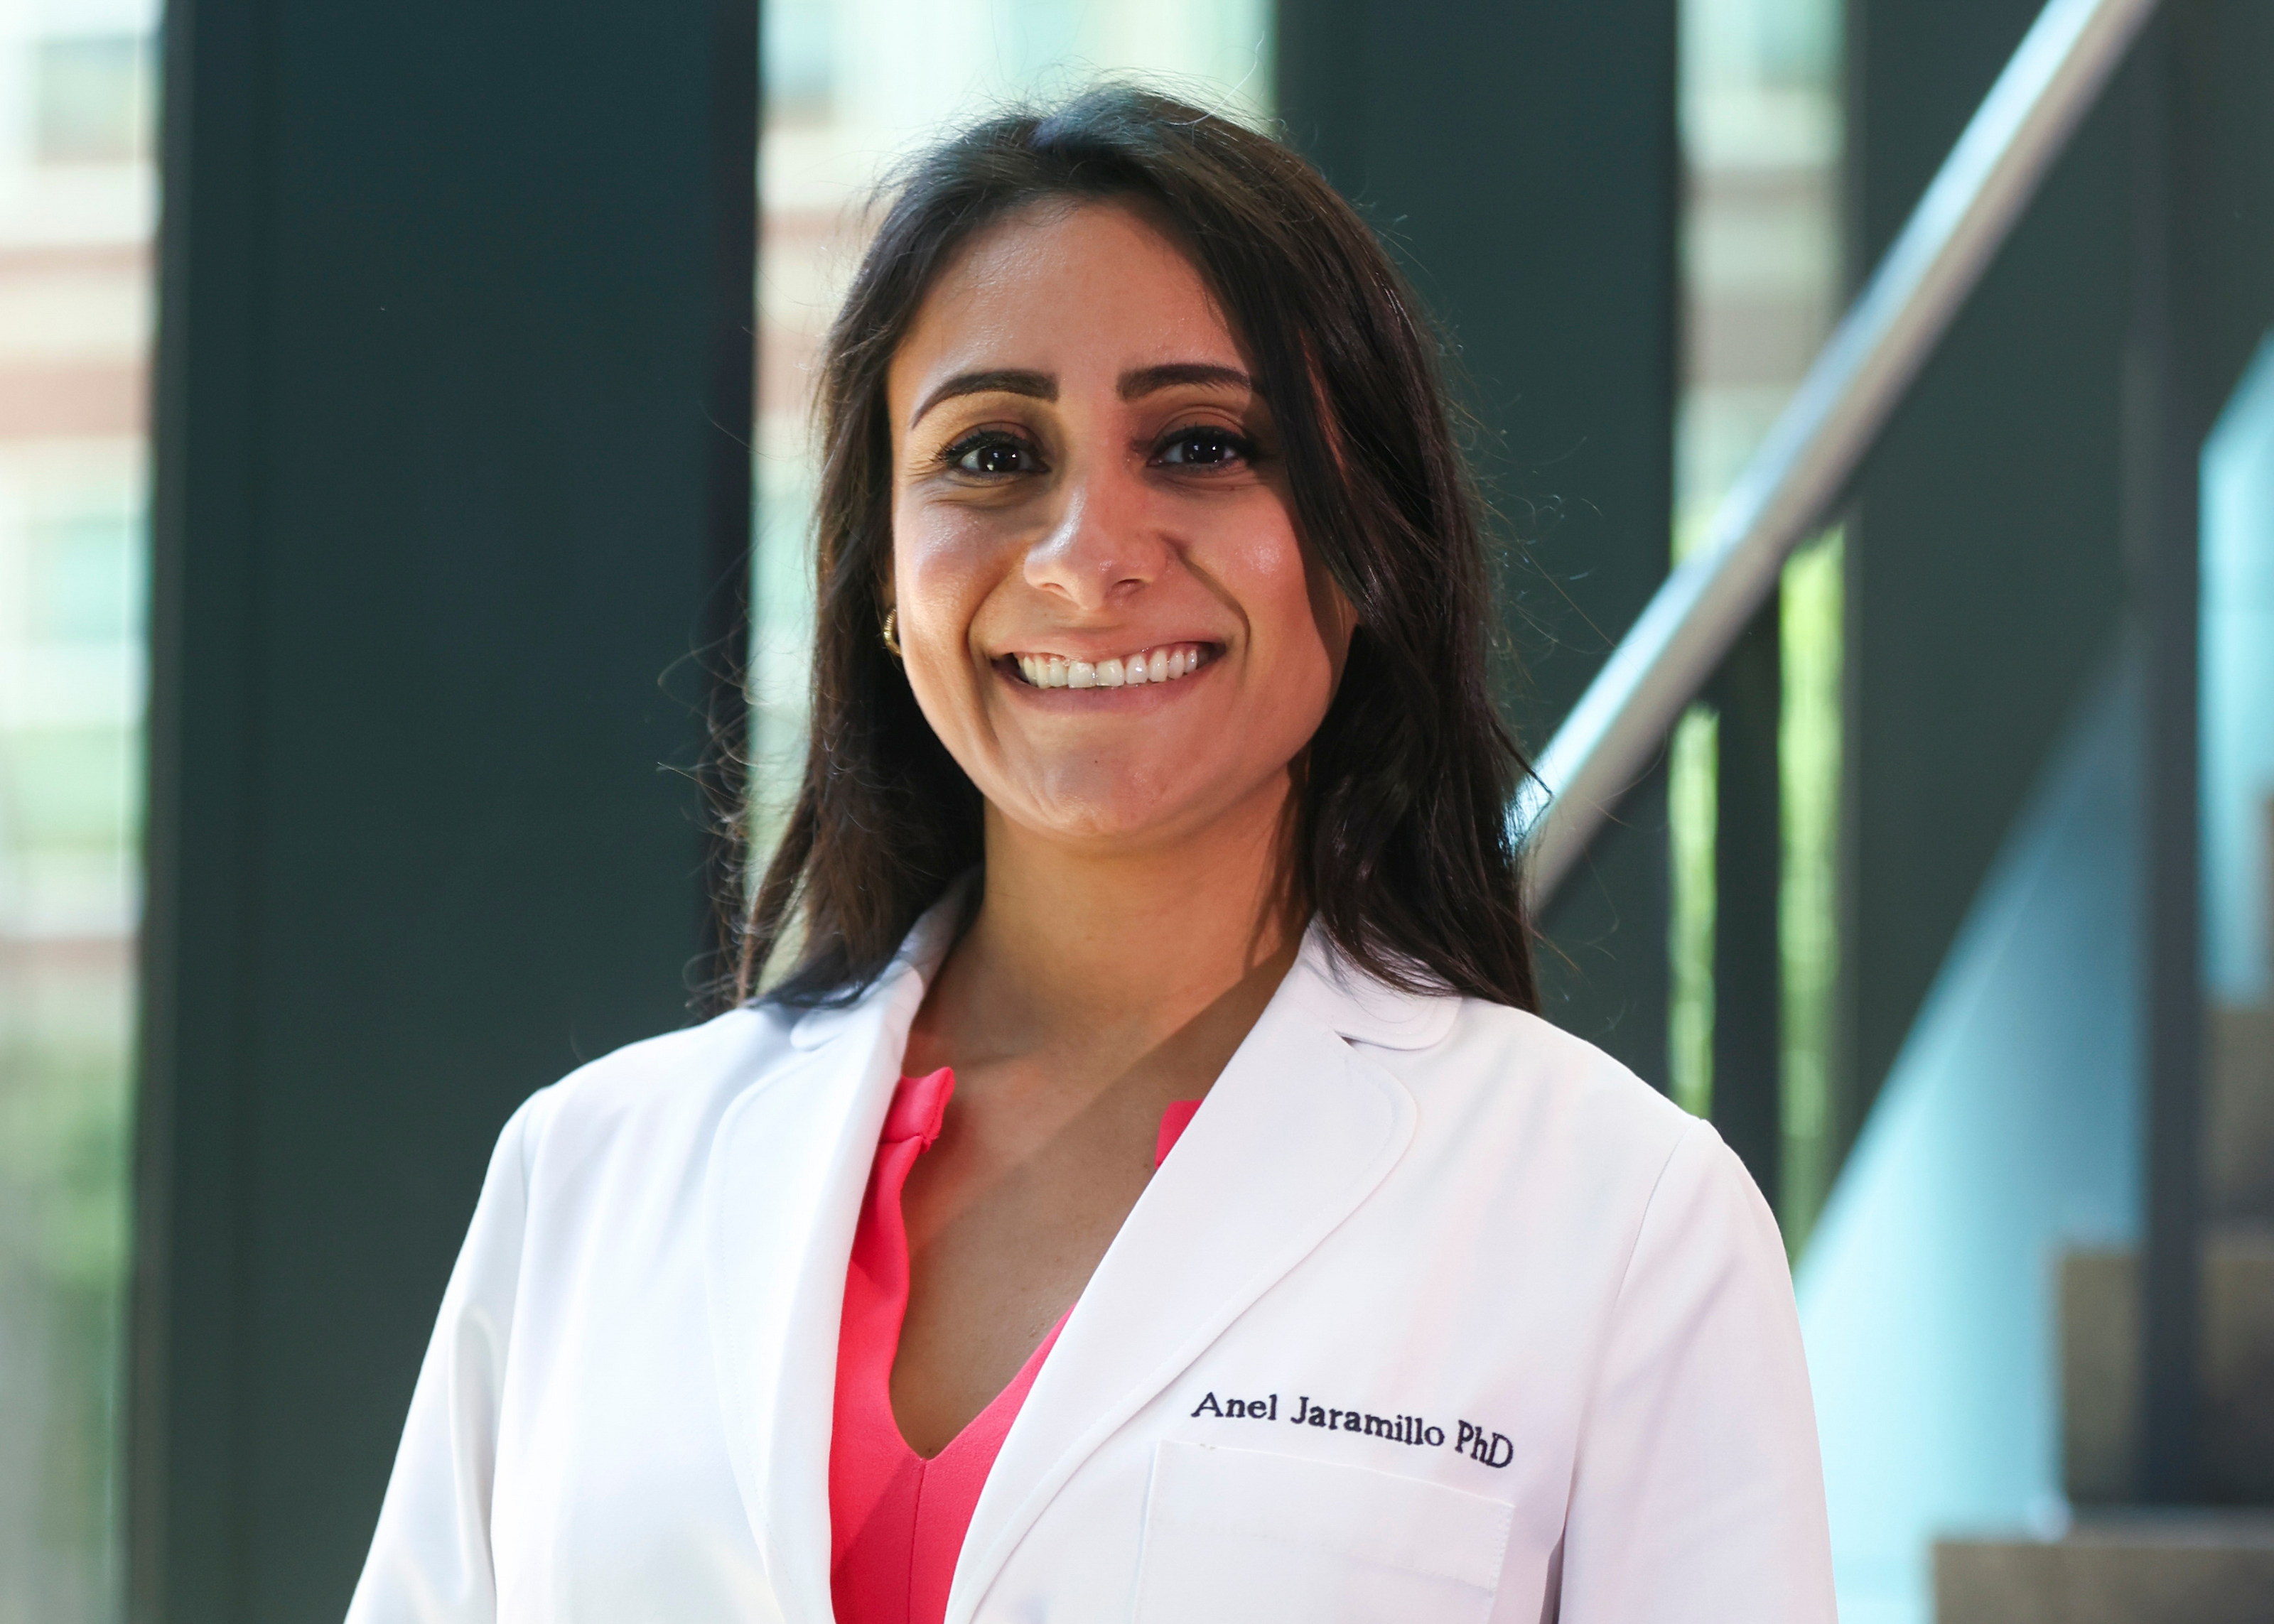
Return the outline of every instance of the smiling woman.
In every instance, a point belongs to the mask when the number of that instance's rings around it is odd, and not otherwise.
[[[704,1026],[610,1055],[529,1102],[506,1130],[441,1314],[352,1618],[360,1620],[1162,1621],[1828,1620],[1831,1586],[1812,1420],[1782,1248],[1766,1207],[1721,1142],[1603,1056],[1539,1021],[1506,802],[1522,763],[1486,697],[1486,574],[1475,508],[1412,298],[1360,220],[1294,156],[1238,124],[1145,93],[1111,89],[972,128],[909,171],[825,347],[812,741],[794,816],[754,897],[737,1008]]]
[[[818,407],[824,443],[813,722],[804,786],[758,894],[744,956],[746,996],[796,917],[803,951],[774,995],[797,1002],[847,997],[869,983],[924,909],[982,859],[982,806],[999,804],[951,738],[990,689],[951,699],[934,655],[911,644],[905,680],[877,629],[889,613],[920,639],[949,633],[928,597],[953,566],[956,593],[1034,538],[1018,580],[988,588],[989,626],[1050,635],[963,650],[1014,678],[1020,654],[1065,660],[1066,688],[1144,653],[1182,638],[1234,660],[1160,725],[1114,745],[1130,785],[1167,782],[1139,760],[1180,763],[1177,782],[1211,786],[1235,751],[1258,748],[1301,793],[1273,802],[1293,823],[1280,878],[1356,964],[1393,986],[1452,989],[1528,1010],[1534,1001],[1529,938],[1504,813],[1522,763],[1487,698],[1487,580],[1473,494],[1436,374],[1437,341],[1368,229],[1308,165],[1235,124],[1138,91],[1082,96],[1050,115],[984,122],[910,168],[825,345]],[[1101,714],[1148,696],[1068,694],[1055,704]],[[986,703],[990,748],[1020,748],[996,728],[1013,713],[1001,695]],[[1100,545],[1138,574],[1096,585]]]

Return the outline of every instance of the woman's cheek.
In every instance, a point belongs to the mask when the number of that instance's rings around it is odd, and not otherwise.
[[[903,521],[896,515],[894,560],[894,599],[900,609],[903,646],[909,650],[912,669],[917,669],[917,649],[922,648],[921,670],[935,679],[968,663],[967,653],[973,619],[986,594],[989,553],[983,529],[954,514],[941,515],[919,508]]]
[[[978,699],[968,674],[960,641],[944,635],[937,606],[902,598],[899,611],[903,674],[928,725],[957,761],[968,764],[969,741],[978,725]]]
[[[1345,639],[1340,595],[1322,571],[1313,568],[1291,534],[1275,552],[1268,590],[1271,638],[1276,656],[1269,680],[1297,709],[1317,709],[1322,718],[1340,661],[1340,643]]]

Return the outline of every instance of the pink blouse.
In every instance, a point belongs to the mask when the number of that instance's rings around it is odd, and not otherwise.
[[[1063,1314],[1007,1386],[936,1455],[927,1461],[905,1442],[891,1405],[890,1380],[910,1290],[910,1258],[901,1206],[902,1190],[917,1157],[937,1139],[953,1088],[953,1071],[944,1068],[922,1078],[902,1077],[888,1111],[854,1241],[845,1292],[834,1403],[829,1482],[832,1600],[838,1624],[937,1624],[943,1619],[960,1549],[988,1473],[1036,1376],[1066,1321]],[[1156,1142],[1156,1166],[1166,1157],[1201,1102],[1175,1101],[1163,1114]]]

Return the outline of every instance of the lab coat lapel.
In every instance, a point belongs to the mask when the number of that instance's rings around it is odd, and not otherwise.
[[[1079,1301],[1017,1417],[988,1478],[964,1543],[946,1613],[947,1624],[967,1624],[1019,1541],[1081,1462],[1216,1340],[1237,1318],[1315,1248],[1378,1185],[1410,1143],[1417,1114],[1410,1094],[1389,1072],[1354,1052],[1323,1016],[1342,1006],[1312,943],[1209,1094],[1201,1109],[1141,1198]]]
[[[706,1274],[716,1364],[734,1475],[784,1617],[825,1620],[831,1617],[828,1470],[838,1342],[846,1271],[861,1201],[928,974],[945,951],[953,925],[945,903],[921,921],[900,956],[870,994],[850,1009],[810,1013],[792,1034],[798,1049],[739,1095],[723,1113],[709,1160],[704,1196]]]

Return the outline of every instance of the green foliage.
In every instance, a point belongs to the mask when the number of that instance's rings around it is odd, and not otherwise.
[[[1671,742],[1669,766],[1670,883],[1669,941],[1672,992],[1669,1017],[1669,1062],[1672,1097],[1686,1110],[1703,1117],[1712,1111],[1714,1014],[1714,939],[1717,903],[1718,774],[1719,716],[1711,707],[1693,704],[1678,723]]]
[[[1843,538],[1837,530],[1792,558],[1783,575],[1781,635],[1782,695],[1780,744],[1782,849],[1780,930],[1783,1037],[1781,1107],[1783,1135],[1782,1182],[1778,1205],[1788,1246],[1796,1258],[1827,1195],[1833,1173],[1832,1071],[1838,962],[1837,854],[1842,745]]]
[[[121,1038],[125,1027],[103,989],[42,974],[11,976],[0,1042],[0,1544],[10,1554],[0,1575],[0,1624],[47,1624],[116,1616],[119,1384],[124,1296],[128,1267],[130,1067]]]

